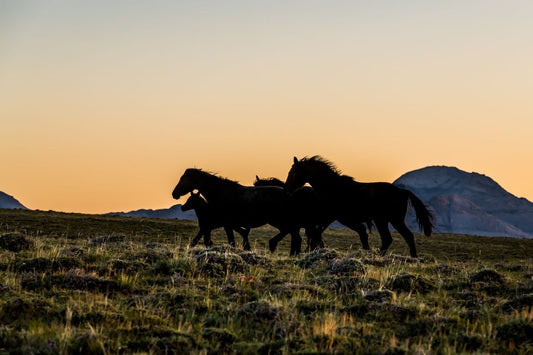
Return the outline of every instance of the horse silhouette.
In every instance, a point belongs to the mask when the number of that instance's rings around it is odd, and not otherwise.
[[[299,234],[299,228],[292,217],[294,210],[291,204],[290,197],[283,188],[275,186],[264,186],[260,187],[244,186],[236,182],[199,169],[191,168],[185,171],[173,191],[172,196],[176,199],[197,189],[204,197],[224,226],[251,228],[259,227],[265,224],[269,224],[278,229],[279,233],[274,238],[283,238],[286,234],[291,234],[291,247],[290,254],[295,255],[301,252],[301,238]]]
[[[306,227],[306,233],[309,247],[312,251],[318,247],[324,247],[324,243],[322,237],[323,232],[333,221],[337,220],[342,224],[358,233],[364,249],[369,250],[368,237],[366,227],[356,219],[351,216],[335,215],[335,209],[330,208],[329,204],[327,203],[329,199],[320,198],[311,186],[303,186],[294,191],[292,196],[303,201],[299,206],[301,210],[300,217]],[[277,178],[273,177],[261,179],[256,175],[255,186],[267,186],[271,185],[276,186],[285,187],[285,183]],[[372,220],[366,222],[369,230],[371,230]],[[316,225],[313,229],[313,221]]]
[[[233,230],[237,231],[243,238],[243,249],[246,250],[252,250],[251,249],[248,237],[250,229],[246,228],[224,225],[224,221],[220,220],[216,210],[212,208],[200,194],[199,192],[192,192],[186,203],[181,206],[182,211],[194,210],[197,216],[198,221],[199,231],[190,244],[191,246],[195,246],[203,236],[204,240],[204,245],[207,247],[212,246],[211,231],[218,228],[223,227],[228,237],[228,242],[231,246],[235,246],[235,241],[233,235]]]
[[[293,164],[288,174],[285,186],[288,192],[294,191],[308,182],[318,194],[330,200],[330,205],[335,208],[335,213],[343,217],[354,219],[360,223],[369,220],[373,220],[380,234],[382,242],[380,250],[383,255],[393,241],[388,227],[389,223],[400,233],[407,243],[412,257],[417,257],[416,247],[413,233],[409,229],[404,222],[409,202],[414,207],[418,224],[426,236],[430,236],[433,228],[433,215],[419,198],[410,191],[393,185],[389,183],[361,183],[346,175],[342,175],[333,163],[319,156],[315,156],[299,160],[294,156]]]
[[[324,247],[322,236],[323,231],[334,221],[333,216],[328,213],[328,209],[323,205],[311,187],[307,186],[303,186],[295,191],[290,197],[291,206],[294,212],[286,218],[294,218],[293,223],[296,223],[300,228],[304,228],[307,238],[307,250],[313,250],[319,247]],[[280,180],[274,177],[262,179],[257,176],[253,186],[276,186],[284,188],[285,184]],[[277,244],[281,241],[282,237],[274,237],[269,240],[269,247],[272,252],[277,248]]]

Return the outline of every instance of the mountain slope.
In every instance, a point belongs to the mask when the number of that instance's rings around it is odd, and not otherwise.
[[[475,234],[491,236],[497,235],[502,236],[533,237],[533,203],[523,198],[518,198],[508,192],[492,179],[484,175],[476,173],[469,173],[453,167],[437,166],[432,166],[406,173],[393,183],[398,186],[409,189],[430,206],[435,213],[436,232]],[[410,226],[414,217],[410,214],[409,219]]]
[[[181,210],[181,206],[182,205],[178,204],[173,206],[168,209],[159,209],[155,210],[151,209],[142,209],[126,212],[114,212],[106,214],[108,215],[112,215],[134,217],[154,218],[169,219],[173,219],[198,220],[194,211],[185,211],[185,212]]]
[[[0,191],[0,208],[13,209],[28,209],[24,206],[17,200],[12,196]]]

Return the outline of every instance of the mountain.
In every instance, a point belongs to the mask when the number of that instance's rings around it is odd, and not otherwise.
[[[524,198],[519,198],[508,192],[492,179],[482,174],[466,172],[454,167],[438,166],[432,166],[406,173],[393,183],[397,186],[411,190],[435,212],[435,231],[439,233],[457,233],[487,236],[507,236],[533,238],[533,204]],[[409,226],[417,230],[413,211],[409,212],[407,219]]]
[[[168,209],[159,209],[155,210],[151,209],[141,209],[128,212],[114,212],[106,214],[108,215],[112,215],[132,217],[158,218],[165,219],[174,219],[197,220],[196,214],[193,210],[185,211],[185,212],[181,210],[181,206],[182,205],[178,204],[173,206]]]
[[[11,209],[28,209],[24,206],[17,200],[13,197],[5,193],[0,191],[0,208]]]

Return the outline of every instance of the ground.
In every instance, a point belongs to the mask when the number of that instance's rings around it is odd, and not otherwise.
[[[0,210],[0,353],[195,353],[210,354],[359,353],[366,354],[439,353],[532,353],[533,347],[533,240],[437,234],[430,237],[415,235],[420,258],[409,258],[406,243],[396,235],[389,253],[383,257],[378,254],[379,235],[369,237],[373,251],[362,251],[355,233],[342,229],[329,229],[325,235],[326,249],[293,257],[288,256],[289,238],[283,241],[275,255],[267,251],[268,240],[276,231],[268,226],[251,232],[252,252],[228,247],[221,231],[214,234],[214,248],[188,247],[188,241],[197,233],[196,223],[191,221],[156,220],[30,211]]]

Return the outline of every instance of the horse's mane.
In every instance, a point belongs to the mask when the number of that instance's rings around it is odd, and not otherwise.
[[[308,164],[313,167],[322,171],[330,173],[340,177],[342,182],[356,182],[354,178],[348,175],[344,175],[340,169],[338,169],[336,165],[332,162],[318,155],[310,157],[305,157],[300,160],[299,163],[303,163]]]
[[[319,168],[323,170],[328,170],[338,175],[340,175],[343,173],[336,166],[334,163],[324,158],[319,155],[314,155],[316,156],[309,157],[305,157],[300,160],[299,163],[303,163],[311,165],[317,168]]]
[[[195,168],[189,168],[188,171],[198,174],[198,175],[217,183],[222,184],[238,186],[241,186],[239,182],[223,177],[219,176],[217,173],[205,171],[201,169]]]
[[[258,183],[262,183],[267,185],[268,186],[279,186],[283,187],[285,184],[284,182],[277,178],[276,177],[260,178],[257,176],[256,175],[256,180],[254,181],[254,185],[256,185]]]

